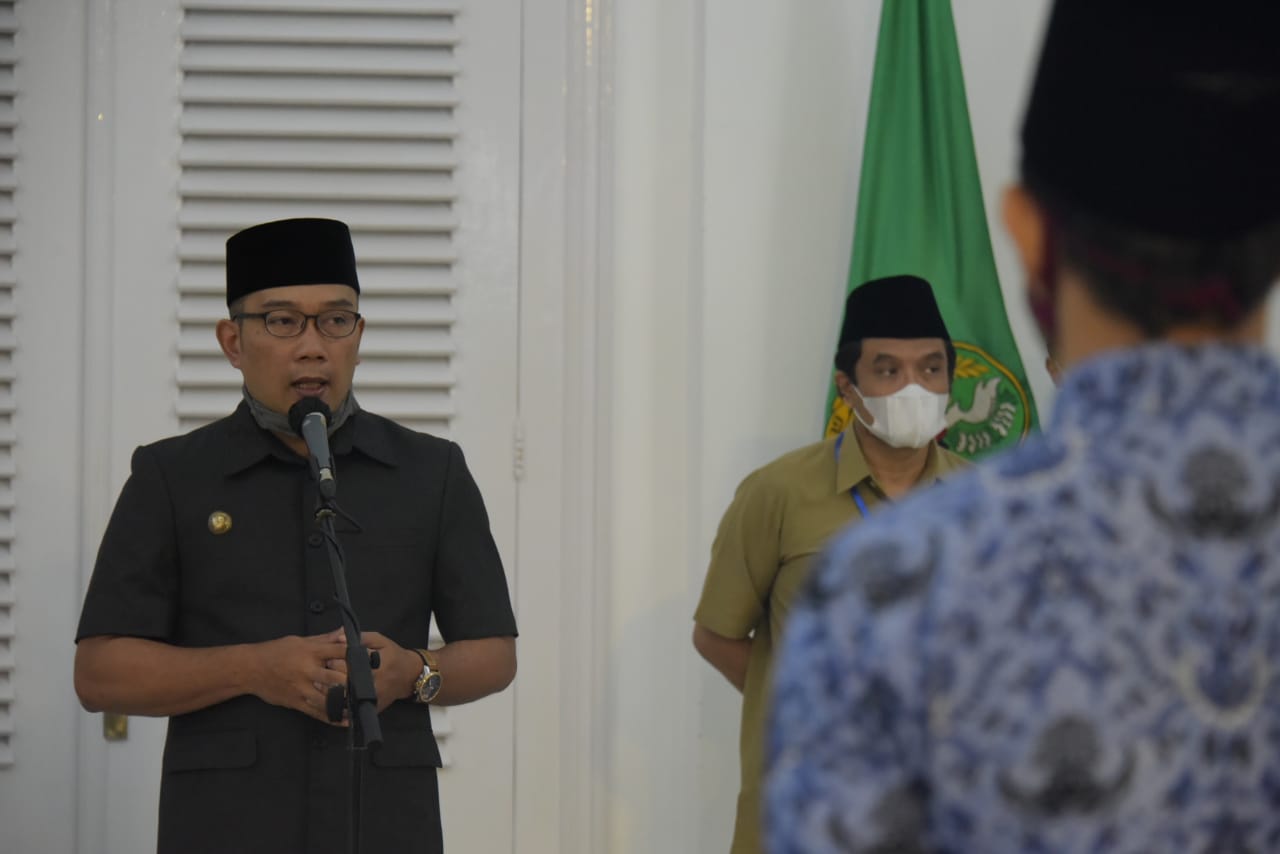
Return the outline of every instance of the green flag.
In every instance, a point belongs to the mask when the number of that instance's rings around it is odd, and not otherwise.
[[[969,120],[950,0],[884,0],[882,11],[860,182],[855,232],[848,283],[849,290],[870,279],[909,272],[930,281],[958,353],[946,445],[956,452],[973,457],[1013,445],[1036,425],[1036,413],[1020,358],[1008,322],[991,247]],[[829,398],[828,436],[843,430],[851,414],[832,388]]]

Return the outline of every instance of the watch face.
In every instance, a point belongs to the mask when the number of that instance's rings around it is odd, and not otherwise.
[[[437,671],[433,671],[425,668],[414,686],[414,698],[416,702],[425,704],[431,701],[440,690],[442,679],[441,674]]]

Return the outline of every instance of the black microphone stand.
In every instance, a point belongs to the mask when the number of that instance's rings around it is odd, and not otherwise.
[[[372,672],[379,664],[376,652],[372,658],[361,640],[360,626],[350,602],[346,581],[345,560],[335,528],[335,519],[340,516],[354,522],[338,508],[336,501],[336,484],[333,479],[321,480],[317,478],[319,493],[315,521],[325,540],[334,581],[335,598],[341,614],[346,641],[346,658],[348,682],[345,694],[345,710],[349,716],[348,748],[351,756],[350,781],[352,811],[349,823],[349,850],[354,854],[360,853],[364,753],[368,747],[376,747],[383,742],[377,711],[377,699]],[[331,721],[341,721],[344,711],[343,688],[334,685],[326,697],[327,713]]]

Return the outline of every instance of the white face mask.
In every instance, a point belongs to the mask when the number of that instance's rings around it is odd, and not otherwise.
[[[946,428],[946,412],[950,394],[931,392],[919,385],[912,383],[890,395],[877,397],[860,395],[867,410],[874,419],[874,423],[868,423],[859,418],[869,431],[891,446],[901,448],[923,448]]]

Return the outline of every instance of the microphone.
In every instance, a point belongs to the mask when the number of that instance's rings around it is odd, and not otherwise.
[[[325,499],[333,499],[336,494],[336,483],[333,473],[333,464],[328,442],[328,420],[331,414],[329,407],[317,397],[304,397],[291,407],[288,413],[289,424],[294,431],[302,436],[310,453],[313,473],[316,478],[320,494]]]

